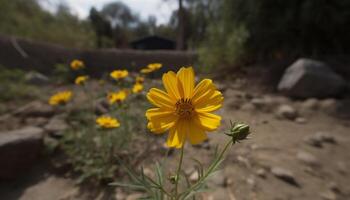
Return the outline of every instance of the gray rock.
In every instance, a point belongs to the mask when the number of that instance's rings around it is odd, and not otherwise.
[[[317,97],[321,97],[321,98],[338,95],[344,91],[346,84],[343,78],[334,72],[332,70],[330,67],[323,63],[318,61],[304,58],[300,58],[289,67],[285,71],[283,76],[279,83],[278,88],[279,91],[289,96],[302,98]]]
[[[241,106],[241,110],[244,111],[250,112],[255,111],[255,106],[252,104],[248,102],[249,103],[246,103]]]
[[[295,122],[299,124],[303,124],[307,123],[307,120],[305,118],[301,117],[297,117],[295,120]]]
[[[59,138],[63,136],[64,131],[68,129],[69,126],[68,125],[63,119],[56,117],[55,117],[51,119],[48,124],[45,125],[44,128],[48,133],[54,137]]]
[[[315,98],[309,98],[302,102],[301,108],[307,110],[317,110],[319,107],[319,101]]]
[[[335,200],[337,199],[337,195],[332,191],[327,191],[322,193],[319,195],[323,198],[321,199],[328,200]]]
[[[224,172],[224,171],[220,170],[222,171],[215,172],[208,180],[209,185],[224,187],[227,186],[227,178]]]
[[[274,167],[271,169],[271,173],[276,177],[286,182],[295,186],[299,186],[299,185],[296,180],[293,173],[290,171],[286,169],[279,167]]]
[[[32,71],[33,72],[29,72],[25,75],[24,79],[27,83],[35,85],[39,85],[39,86],[48,84],[50,81],[48,77],[38,72]]]
[[[324,132],[317,132],[317,133],[306,137],[304,140],[306,143],[312,146],[319,147],[324,147],[322,146],[326,143],[336,144],[337,142],[336,138],[334,136]]]
[[[49,117],[55,114],[55,111],[52,106],[48,105],[48,103],[44,103],[40,101],[33,101],[15,110],[13,114],[17,116],[26,117]]]
[[[146,196],[142,193],[133,193],[135,194],[131,194],[126,197],[126,200],[138,200],[143,198]]]
[[[284,105],[280,105],[277,110],[276,113],[277,117],[282,118],[288,119],[290,120],[294,120],[297,116],[298,115],[297,112],[292,106],[286,104]]]
[[[21,174],[29,169],[35,162],[40,155],[43,147],[43,129],[36,127],[26,127],[21,129],[5,132],[0,133],[0,164],[1,168],[0,173],[0,179],[11,179],[15,178]]]
[[[266,178],[266,170],[263,168],[261,168],[256,171],[257,176],[261,177],[262,178]]]
[[[197,170],[193,171],[189,177],[189,179],[191,182],[195,182],[198,181],[199,177],[199,174]]]
[[[299,152],[298,152],[296,156],[298,160],[302,161],[301,162],[314,167],[319,167],[321,165],[318,159],[313,155],[307,152],[301,151]]]
[[[36,126],[41,127],[45,125],[48,121],[50,119],[43,117],[27,117],[29,118],[25,118],[25,124],[29,126]]]
[[[323,112],[330,114],[334,114],[336,112],[339,105],[339,102],[338,104],[337,100],[330,98],[326,99],[325,99],[321,101],[320,102],[320,110]]]

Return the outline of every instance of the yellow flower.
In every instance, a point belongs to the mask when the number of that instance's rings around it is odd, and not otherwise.
[[[59,92],[51,96],[49,100],[49,104],[54,106],[55,105],[64,104],[68,102],[71,98],[72,96],[72,92],[70,91],[61,91],[63,92]]]
[[[146,73],[144,74],[150,73],[159,69],[163,66],[162,65],[161,63],[150,63],[152,64],[148,64],[147,67],[141,70],[141,73]]]
[[[144,81],[144,77],[140,76],[137,76],[136,79],[136,83],[143,83]]]
[[[134,93],[138,93],[142,91],[143,89],[143,85],[139,83],[138,83],[134,84],[134,85],[132,89],[133,94]]]
[[[75,80],[75,84],[78,85],[82,85],[86,82],[89,77],[85,75],[86,76],[78,76]]]
[[[83,61],[75,59],[76,60],[73,60],[70,64],[71,69],[76,70],[78,70],[84,68],[85,66],[83,62]]]
[[[114,79],[118,80],[122,78],[124,78],[128,76],[128,71],[126,70],[114,70],[114,71],[110,73],[110,76]]]
[[[158,108],[147,109],[146,116],[149,121],[147,127],[154,133],[159,134],[169,130],[169,135],[167,141],[167,146],[172,147],[181,148],[184,144],[186,140],[193,144],[198,144],[207,139],[206,131],[212,131],[218,128],[221,121],[221,117],[211,113],[222,106],[223,97],[210,79],[204,79],[195,87],[195,78],[194,71],[192,67],[187,68],[181,68],[176,74],[171,71],[164,74],[162,78],[166,92],[165,92],[156,88],[151,88],[147,95],[148,100]]]
[[[108,93],[107,98],[110,104],[113,104],[117,102],[121,102],[125,100],[128,94],[127,90],[122,90],[118,92],[112,92]]]
[[[112,128],[116,128],[120,126],[120,125],[119,121],[115,118],[107,116],[101,116],[96,119],[96,122],[100,127],[109,129]]]

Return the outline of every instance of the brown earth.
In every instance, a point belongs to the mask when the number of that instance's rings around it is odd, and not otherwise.
[[[215,133],[209,133],[210,142],[197,147],[186,146],[184,169],[192,176],[196,177],[191,170],[195,166],[191,157],[201,160],[205,164],[209,163],[216,145],[223,146],[228,139],[226,135],[219,133],[230,128],[230,121],[241,121],[250,125],[252,133],[249,139],[233,146],[229,151],[221,170],[214,175],[209,183],[213,189],[200,197],[204,199],[225,200],[319,200],[343,200],[350,199],[350,175],[348,170],[350,165],[350,133],[349,113],[338,115],[339,105],[343,106],[343,111],[349,108],[342,104],[346,100],[318,100],[313,104],[303,100],[296,101],[274,94],[263,94],[258,88],[253,88],[247,84],[237,84],[236,83],[226,82],[219,83],[219,88],[224,91],[225,100],[224,107],[217,113],[223,116],[221,130]],[[128,194],[121,190],[106,186],[105,188],[81,185],[76,184],[74,177],[53,170],[50,163],[44,161],[39,163],[23,177],[16,181],[0,183],[0,199],[41,200],[66,200],[113,199],[135,199],[143,194]],[[277,111],[280,105],[288,105],[295,109],[297,117],[292,119],[286,118]],[[159,156],[146,158],[144,162],[146,168],[151,170],[153,160],[161,159],[160,153]],[[169,168],[174,168],[180,152],[176,151],[170,157]],[[158,138],[159,142],[165,138]]]

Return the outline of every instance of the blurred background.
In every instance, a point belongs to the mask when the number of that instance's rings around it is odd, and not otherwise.
[[[88,75],[91,79],[84,88],[98,99],[94,102],[93,111],[96,115],[108,113],[108,104],[101,99],[105,92],[121,86],[108,79],[110,71],[117,69],[127,69],[131,76],[125,80],[130,86],[141,69],[152,63],[161,63],[163,67],[146,77],[143,92],[129,99],[131,118],[127,120],[134,135],[144,135],[122,150],[125,155],[136,155],[135,169],[142,165],[149,169],[154,159],[162,158],[165,150],[161,139],[155,137],[150,140],[143,138],[147,133],[144,112],[149,105],[144,96],[150,87],[161,85],[161,75],[168,70],[177,70],[183,66],[194,66],[198,78],[211,77],[225,97],[224,107],[218,112],[223,118],[221,131],[227,130],[231,120],[247,122],[253,129],[252,138],[232,149],[222,169],[210,183],[214,189],[198,199],[238,200],[245,199],[288,200],[292,199],[319,200],[350,199],[350,181],[348,169],[350,165],[350,122],[350,0],[118,0],[0,0],[0,199],[44,200],[55,199],[65,200],[72,199],[138,199],[142,194],[107,186],[110,180],[126,178],[114,167],[98,171],[106,165],[94,160],[77,164],[76,160],[88,160],[72,148],[69,136],[88,123],[84,113],[90,105],[84,101],[92,97],[74,85],[74,78],[78,75]],[[212,134],[205,144],[189,148],[190,156],[200,155],[207,164],[216,145],[223,144],[223,137]],[[77,98],[70,105],[68,111],[51,107],[47,102],[53,92],[71,89]],[[82,72],[72,72],[69,66],[74,59],[82,60],[85,67]],[[188,164],[185,171],[195,180],[194,165]],[[153,157],[147,159],[142,150]]]

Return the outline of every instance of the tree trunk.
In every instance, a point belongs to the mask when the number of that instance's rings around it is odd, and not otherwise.
[[[184,50],[185,48],[184,34],[185,30],[184,23],[184,15],[183,4],[183,0],[179,0],[178,18],[178,27],[177,44],[177,50]]]

